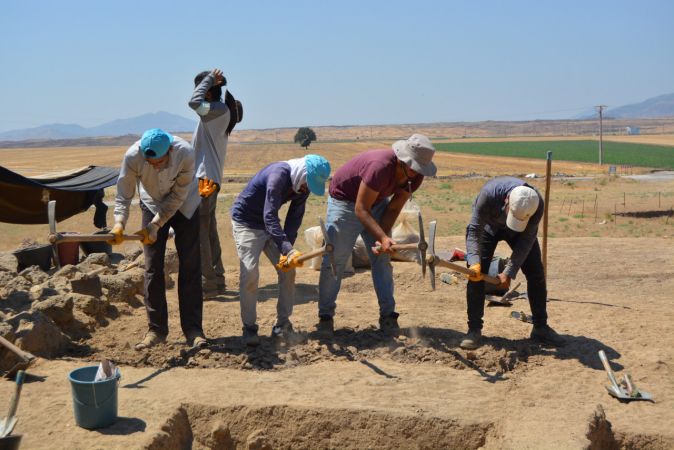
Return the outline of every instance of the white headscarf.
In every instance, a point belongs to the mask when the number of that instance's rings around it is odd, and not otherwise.
[[[294,192],[299,193],[302,185],[307,182],[307,173],[305,159],[304,157],[285,161],[290,165],[291,171],[290,178],[291,176],[292,187]]]

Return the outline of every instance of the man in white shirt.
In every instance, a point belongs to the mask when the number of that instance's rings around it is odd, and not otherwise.
[[[138,184],[143,229],[135,233],[143,236],[145,267],[145,279],[144,300],[147,312],[149,329],[144,338],[135,348],[140,350],[152,347],[165,341],[168,334],[168,316],[164,276],[164,256],[170,227],[175,230],[175,242],[179,260],[178,292],[181,327],[189,346],[204,347],[208,345],[202,330],[202,318],[203,300],[202,295],[199,238],[199,215],[197,211],[200,201],[195,173],[195,155],[192,146],[180,137],[172,136],[159,128],[147,130],[127,151],[124,157],[118,180],[114,214],[115,224],[112,231],[116,238],[110,243],[120,244],[129,214],[129,208]]]

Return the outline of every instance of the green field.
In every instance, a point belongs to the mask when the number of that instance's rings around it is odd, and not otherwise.
[[[434,145],[438,151],[498,156],[546,159],[546,151],[552,151],[553,160],[559,160],[585,162],[598,162],[598,141],[526,141],[518,142],[510,141],[508,142],[476,142],[454,143],[439,143]],[[628,165],[659,168],[674,169],[674,147],[640,144],[609,142],[604,142],[604,164]]]

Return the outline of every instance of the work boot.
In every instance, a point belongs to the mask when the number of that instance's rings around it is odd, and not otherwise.
[[[204,288],[203,290],[202,288],[203,294],[203,298],[206,300],[217,298],[218,296],[223,294],[224,293],[219,290],[221,289],[214,288],[208,289]]]
[[[258,328],[257,324],[252,326],[244,326],[242,330],[243,331],[242,336],[242,343],[246,346],[250,346],[252,347],[260,345],[260,339],[258,335]]]
[[[205,348],[209,345],[207,340],[204,335],[200,330],[196,330],[188,333],[186,337],[187,344],[193,348]]]
[[[395,335],[399,334],[400,330],[397,320],[399,316],[399,313],[393,312],[386,316],[380,316],[379,323],[380,329],[384,334],[391,335]]]
[[[467,333],[465,338],[460,342],[460,348],[467,350],[473,350],[479,348],[481,344],[482,337],[481,330],[473,330],[469,329]]]
[[[286,339],[290,337],[294,332],[292,324],[289,320],[282,325],[274,325],[272,329],[271,336],[274,339]]]
[[[166,341],[166,335],[163,335],[153,330],[149,330],[145,335],[142,341],[135,345],[135,349],[139,351],[150,348]]]
[[[534,326],[530,334],[530,338],[541,343],[546,344],[557,347],[565,345],[565,340],[547,324],[542,326]]]
[[[319,318],[319,322],[316,326],[317,334],[322,338],[328,339],[334,337],[334,321],[332,317],[325,315],[321,315]]]

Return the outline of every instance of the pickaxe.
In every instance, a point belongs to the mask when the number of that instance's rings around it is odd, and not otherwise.
[[[1,336],[0,337],[0,345],[3,346],[20,358],[20,361],[13,366],[5,375],[6,378],[13,378],[16,373],[20,370],[25,370],[35,361],[36,357],[30,353],[22,350]]]
[[[434,243],[436,232],[437,221],[432,221],[429,225],[429,254],[427,257],[427,262],[431,273],[430,277],[432,290],[435,290],[435,267],[438,266],[445,267],[464,274],[472,276],[476,275],[475,272],[463,266],[445,260],[436,255],[434,249]],[[494,285],[500,285],[501,281],[498,278],[483,274],[484,281]]]
[[[428,248],[428,244],[425,240],[423,221],[420,213],[418,214],[419,230],[420,237],[418,243],[400,244],[392,244],[391,249],[395,251],[400,250],[418,250],[419,260],[422,270],[422,277],[425,277],[427,262],[426,253]],[[378,245],[372,248],[373,251],[380,251],[382,246]]]
[[[99,234],[77,234],[67,235],[61,234],[56,231],[56,212],[55,214],[56,202],[52,200],[48,202],[48,217],[50,230],[49,241],[52,245],[54,261],[55,267],[59,268],[60,266],[58,255],[58,244],[64,242],[105,242],[113,240],[115,236],[111,233]],[[126,234],[122,236],[124,240],[135,241],[140,241],[144,238],[139,235],[128,235]]]
[[[297,260],[300,263],[321,255],[327,254],[331,268],[332,274],[336,279],[336,266],[334,258],[334,246],[331,242],[328,237],[327,231],[323,219],[319,218],[320,229],[323,236],[324,242],[322,247],[318,249],[305,253],[298,257]]]

